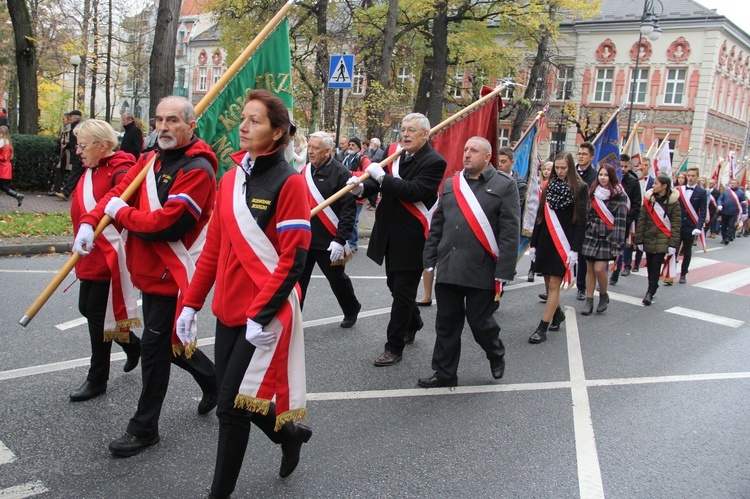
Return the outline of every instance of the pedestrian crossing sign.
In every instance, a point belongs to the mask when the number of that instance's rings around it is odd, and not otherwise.
[[[338,55],[332,55],[330,58],[328,88],[352,88],[352,82],[354,59],[354,54],[340,54]]]

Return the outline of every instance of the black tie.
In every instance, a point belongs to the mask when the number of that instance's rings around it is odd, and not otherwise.
[[[694,190],[694,187],[686,187],[686,190],[692,190],[690,191]]]

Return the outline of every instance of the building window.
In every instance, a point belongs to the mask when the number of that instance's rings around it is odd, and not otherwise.
[[[670,158],[670,162],[674,163],[674,155],[676,144],[676,138],[672,139],[673,138],[670,138],[666,147],[668,147],[669,151]],[[663,143],[664,139],[659,137],[658,142],[658,146],[659,146]],[[673,167],[675,166],[677,165],[673,165]]]
[[[179,68],[177,72],[177,81],[175,86],[179,88],[184,88],[185,86],[186,71],[185,68]]]
[[[682,104],[683,100],[686,75],[686,69],[669,69],[667,73],[666,83],[664,97],[664,104],[673,104],[677,105]]]
[[[207,89],[207,69],[206,67],[202,67],[200,68],[199,69],[199,76],[198,81],[197,90],[205,92]]]
[[[546,81],[545,77],[542,75],[537,78],[535,86],[533,100],[543,100],[546,92],[545,91]]]
[[[647,89],[649,69],[645,68],[646,69],[639,69],[631,76],[630,87],[628,90],[627,98],[629,103],[632,95],[634,104],[645,104],[646,102]]]
[[[572,98],[573,94],[574,73],[572,67],[561,67],[558,71],[556,91],[556,100],[561,101],[566,101]]]
[[[514,86],[512,85],[508,85],[504,90],[501,95],[502,98],[504,102],[509,102],[513,100]],[[508,80],[509,78],[512,82],[512,78],[509,77]]]
[[[352,94],[357,95],[363,95],[365,90],[364,81],[364,71],[363,67],[359,66],[354,68],[353,83],[352,90]]]
[[[464,73],[457,71],[454,76],[454,85],[452,90],[451,95],[456,98],[462,98]]]
[[[500,128],[499,130],[498,139],[498,143],[499,147],[508,147],[509,145],[509,138],[510,130],[507,128]]]
[[[220,66],[215,66],[214,68],[213,66],[212,79],[212,86],[216,84],[223,74],[222,69]]]
[[[607,103],[611,102],[612,87],[613,81],[613,69],[602,68],[597,70],[595,85],[595,89],[594,102],[598,102]]]
[[[409,67],[404,66],[399,67],[399,68],[397,77],[399,81],[399,84],[403,87],[411,80],[411,76],[409,71]]]

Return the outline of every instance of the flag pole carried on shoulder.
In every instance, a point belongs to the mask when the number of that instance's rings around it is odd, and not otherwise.
[[[503,80],[494,90],[485,96],[459,111],[432,128],[429,135],[432,137],[455,122],[482,106],[498,95],[509,86],[521,86],[507,80]],[[332,204],[354,188],[356,184],[351,184],[344,187],[335,193],[311,210],[311,217],[315,216],[321,211]],[[379,164],[386,165],[391,163],[401,155],[401,151],[397,151],[384,159]],[[358,178],[363,181],[371,176],[366,172]]]
[[[237,73],[249,60],[258,48],[286,16],[294,4],[294,0],[289,0],[259,33],[216,83],[194,107],[196,116],[200,116],[210,105]],[[72,270],[81,257],[78,253],[73,252],[70,257],[50,282],[33,302],[19,320],[19,324],[26,327]],[[140,187],[158,156],[157,152],[120,196],[123,201],[127,202]],[[94,238],[96,239],[113,220],[108,215],[104,215],[95,229]]]

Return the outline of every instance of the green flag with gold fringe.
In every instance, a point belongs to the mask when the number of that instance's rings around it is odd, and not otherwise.
[[[247,62],[197,120],[197,134],[212,147],[219,160],[218,178],[235,165],[229,155],[239,150],[239,133],[238,128],[241,121],[241,114],[244,108],[246,91],[250,89],[266,89],[284,101],[291,114],[293,102],[288,21],[284,19],[278,26],[265,40]]]

